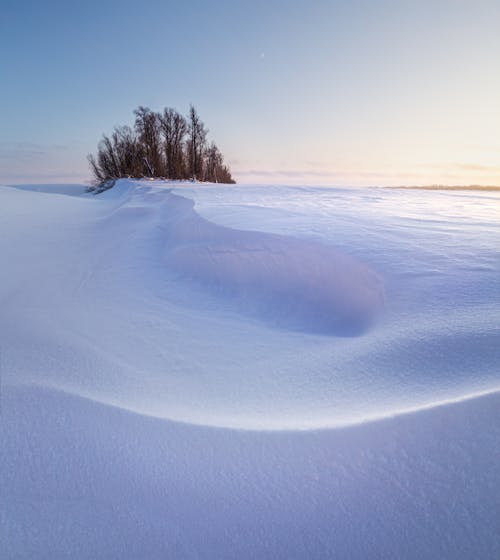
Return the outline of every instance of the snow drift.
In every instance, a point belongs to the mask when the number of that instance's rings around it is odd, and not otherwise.
[[[98,197],[64,188],[0,188],[0,321],[2,392],[0,434],[0,540],[4,558],[335,558],[494,558],[500,554],[498,449],[499,429],[499,249],[500,197],[494,193],[439,193],[279,187],[186,186],[168,183],[121,181]]]
[[[332,247],[315,242],[281,235],[237,230],[214,225],[199,216],[193,209],[194,204],[191,200],[171,194],[166,203],[165,227],[166,239],[166,261],[168,266],[208,287],[221,296],[235,298],[241,308],[245,306],[251,310],[258,309],[260,314],[277,324],[306,331],[343,335],[358,334],[368,327],[383,304],[383,288],[381,279],[370,269]]]

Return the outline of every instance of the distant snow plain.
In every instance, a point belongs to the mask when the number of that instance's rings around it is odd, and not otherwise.
[[[500,555],[500,192],[434,192],[371,188],[200,185],[121,180],[111,189],[95,197],[76,185],[0,187],[0,291],[1,377],[0,539],[3,558],[381,558],[491,559]]]

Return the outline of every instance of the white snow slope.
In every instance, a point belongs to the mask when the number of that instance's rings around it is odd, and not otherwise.
[[[141,558],[484,559],[500,558],[500,197],[498,193],[404,191],[384,189],[335,189],[304,187],[187,185],[123,180],[101,195],[82,194],[82,187],[56,186],[0,187],[0,355],[1,361],[0,558]]]

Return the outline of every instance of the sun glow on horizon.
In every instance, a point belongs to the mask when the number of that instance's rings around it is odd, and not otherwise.
[[[157,110],[168,105],[185,111],[191,102],[198,108],[238,181],[354,185],[500,185],[500,32],[500,5],[497,0],[423,0],[416,2],[354,0],[307,3],[302,0],[279,2],[234,2],[218,0],[220,10],[200,4],[194,18],[190,4],[171,6],[155,0],[155,18],[124,5],[118,15],[112,3],[91,0],[74,7],[72,11],[58,10],[56,3],[41,4],[30,0],[22,10],[13,4],[4,15],[6,24],[0,40],[4,60],[0,110],[0,183],[86,181],[91,177],[85,156],[94,152],[102,133],[127,120],[139,103]],[[132,26],[143,40],[134,42],[120,41],[121,57],[117,60],[114,45],[100,39],[118,24],[124,29]],[[186,45],[184,21],[191,21],[190,40]],[[65,36],[75,26],[81,32]],[[175,23],[165,31],[164,21]]]

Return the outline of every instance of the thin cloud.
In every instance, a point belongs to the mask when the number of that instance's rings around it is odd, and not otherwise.
[[[247,170],[236,170],[235,174],[242,176],[282,177],[299,178],[315,177],[320,178],[335,178],[356,177],[371,178],[406,177],[413,177],[414,173],[400,173],[373,171],[368,171],[342,170],[338,171],[320,170],[299,170],[277,169],[273,170],[263,169],[251,169]]]
[[[18,142],[0,141],[0,159],[5,160],[22,160],[22,161],[39,159],[47,156],[51,153],[65,151],[69,150],[69,146],[61,144],[46,144],[27,142]]]
[[[475,171],[491,172],[496,173],[500,173],[500,166],[489,165],[471,164],[458,164],[457,166],[459,169]]]
[[[448,171],[453,170],[472,171],[476,171],[492,173],[500,173],[500,166],[496,165],[489,165],[470,163],[428,163],[426,164],[422,164],[417,167],[422,168],[441,170]]]
[[[90,182],[88,174],[78,173],[79,172],[56,173],[38,173],[0,173],[0,184],[8,185],[11,184],[48,184],[71,183],[78,183],[89,184]]]

